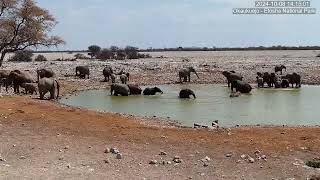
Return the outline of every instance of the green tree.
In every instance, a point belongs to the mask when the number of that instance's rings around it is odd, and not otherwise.
[[[49,34],[55,26],[57,22],[53,16],[46,10],[36,5],[36,3],[32,0],[0,0],[0,54],[1,52],[0,61],[0,66],[2,66],[3,61],[6,54],[12,52],[20,51],[30,47],[34,47],[45,46],[45,47],[56,46],[65,42],[58,36],[50,36]]]

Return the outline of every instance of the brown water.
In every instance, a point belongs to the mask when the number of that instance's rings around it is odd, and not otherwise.
[[[230,89],[221,85],[180,85],[176,86],[158,86],[164,91],[164,95],[149,96],[140,96],[118,97],[110,96],[109,90],[91,90],[82,92],[76,95],[61,99],[61,103],[68,105],[86,108],[92,110],[107,111],[125,113],[143,116],[156,116],[165,118],[170,117],[170,119],[175,120],[183,125],[192,127],[194,123],[209,125],[215,120],[219,120],[219,124],[226,127],[238,125],[308,125],[320,125],[320,111],[318,106],[320,105],[320,87],[316,86],[304,86],[300,89],[254,89],[250,95],[242,95],[237,98],[230,98]],[[179,90],[186,87],[193,89],[197,95],[197,99],[183,100],[178,98]]]

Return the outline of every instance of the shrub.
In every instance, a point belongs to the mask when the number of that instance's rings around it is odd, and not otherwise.
[[[126,54],[128,59],[138,59],[139,57],[138,52],[138,48],[130,46],[127,46],[124,51],[125,51],[125,55]]]
[[[98,56],[101,50],[101,47],[100,47],[96,45],[92,45],[88,47],[89,53],[88,54],[92,57],[90,58],[97,57]]]
[[[74,58],[77,59],[86,59],[88,58],[84,55],[80,53],[78,53],[74,55]]]
[[[314,161],[310,161],[306,162],[306,165],[313,168],[320,168],[320,161],[318,161],[312,160]]]
[[[113,56],[113,52],[112,54],[111,50],[107,49],[102,49],[104,50],[101,50],[99,54],[98,53],[97,58],[101,60],[105,60],[109,59]]]
[[[33,53],[30,51],[17,51],[9,60],[9,61],[16,62],[31,62],[32,60]]]
[[[35,59],[35,61],[40,62],[47,61],[47,58],[46,57],[42,55],[38,55]]]
[[[149,54],[145,54],[139,53],[138,56],[140,58],[151,58],[153,57]]]
[[[124,50],[119,49],[117,52],[116,60],[125,60],[126,58],[126,54]]]

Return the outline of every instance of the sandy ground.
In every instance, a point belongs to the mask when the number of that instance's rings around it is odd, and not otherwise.
[[[38,100],[36,96],[5,96],[1,97],[0,118],[0,179],[306,179],[314,175],[320,176],[320,170],[306,167],[305,161],[320,157],[320,128],[314,127],[307,128],[279,127],[246,127],[231,129],[209,130],[201,130],[163,126],[157,126],[132,117],[126,117],[116,114],[95,112],[73,108],[62,107],[55,102]],[[104,62],[92,60],[81,60],[74,62],[64,62],[50,61],[43,63],[4,63],[4,69],[27,69],[34,74],[37,68],[49,67],[55,70],[62,84],[62,94],[68,94],[82,89],[107,88],[109,83],[101,82],[103,65],[111,64],[117,71],[123,68],[132,74],[132,82],[140,84],[158,84],[173,83],[177,81],[176,70],[184,66],[194,65],[199,70],[200,79],[194,79],[193,83],[219,83],[225,81],[219,72],[223,69],[234,69],[240,72],[248,79],[258,70],[272,71],[273,64],[284,62],[288,67],[288,71],[294,71],[306,74],[303,78],[305,84],[319,84],[318,71],[320,64],[313,56],[314,51],[277,51],[267,52],[241,52],[189,53],[153,53],[154,57],[162,55],[166,58],[157,58],[127,61],[116,61]],[[89,64],[92,73],[89,80],[78,79],[73,77],[75,65]],[[112,153],[104,153],[106,148],[117,147],[122,155],[122,159],[118,159]],[[173,162],[174,156],[180,156],[182,163]],[[148,164],[152,160],[157,160],[157,165]],[[161,151],[165,151],[167,155],[159,155]],[[251,164],[249,156],[253,159]]]

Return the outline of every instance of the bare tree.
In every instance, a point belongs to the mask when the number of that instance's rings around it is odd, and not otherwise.
[[[52,46],[56,46],[65,42],[58,36],[49,36],[48,33],[52,31],[53,27],[58,23],[53,16],[49,14],[48,10],[43,9],[35,4],[34,0],[0,0],[0,54],[1,52],[0,61],[0,66],[2,66],[3,61],[6,54],[12,52],[23,50],[29,47],[34,47],[36,48],[42,46],[48,47]]]

